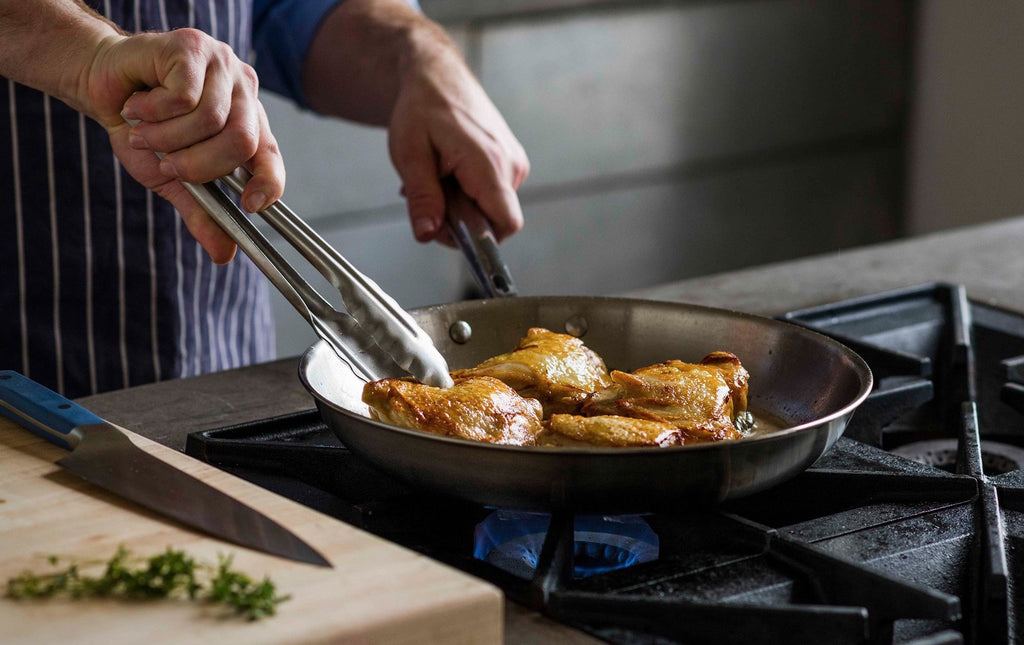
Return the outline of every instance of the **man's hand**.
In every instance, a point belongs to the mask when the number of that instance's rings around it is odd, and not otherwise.
[[[249,210],[261,209],[281,197],[284,186],[284,165],[258,97],[255,72],[235,56],[228,46],[196,30],[128,35],[77,0],[0,0],[0,75],[52,95],[99,122],[108,131],[115,154],[133,177],[171,202],[178,209],[190,231],[216,262],[226,262],[234,255],[235,245],[177,181],[208,182],[244,165],[255,174],[244,191],[243,204]],[[141,122],[133,130],[124,122],[122,115]],[[161,162],[154,152],[165,154]]]
[[[445,226],[445,199],[439,179],[453,174],[464,192],[476,202],[488,217],[499,241],[519,231],[523,225],[523,217],[516,191],[529,174],[529,164],[525,151],[458,54],[452,49],[413,62],[401,83],[389,126],[389,149],[393,163],[402,180],[414,234],[420,242],[437,238],[447,242],[448,234]]]
[[[457,48],[441,28],[408,6],[403,0],[345,0],[325,18],[308,52],[304,70],[304,86],[312,107],[319,112],[389,127],[389,152],[401,180],[415,237],[421,241],[438,240],[451,243],[444,223],[446,210],[441,178],[454,175],[464,192],[475,200],[490,221],[499,240],[519,231],[524,222],[516,191],[529,173],[529,163],[525,152],[464,61]]]
[[[284,165],[257,94],[257,78],[252,68],[238,59],[227,45],[195,30],[184,29],[166,33],[149,33],[111,39],[103,44],[86,73],[79,94],[90,115],[107,128],[115,154],[135,179],[172,203],[182,216],[190,232],[217,263],[231,260],[236,246],[184,189],[180,182],[204,183],[225,175],[244,164],[253,174],[242,196],[242,205],[251,212],[263,209],[281,197],[284,187]],[[140,122],[132,128],[121,117]],[[155,152],[163,153],[160,161]]]

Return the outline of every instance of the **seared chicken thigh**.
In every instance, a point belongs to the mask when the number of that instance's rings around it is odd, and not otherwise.
[[[372,418],[398,426],[430,432],[436,434],[492,443],[515,445],[535,445],[537,434],[541,432],[542,408],[538,401],[522,397],[513,389],[497,379],[486,376],[456,378],[453,386],[446,389],[429,386],[407,379],[384,379],[368,383],[364,386],[363,401],[369,405]]]
[[[734,423],[740,415],[746,412],[748,374],[734,355],[724,352],[714,352],[703,359],[699,365],[672,360],[638,369],[631,373],[612,371],[611,376],[613,385],[597,393],[581,407],[581,414],[588,416],[612,415],[665,423],[680,429],[683,443],[738,438],[742,436]]]
[[[602,359],[575,337],[532,327],[512,351],[489,359],[472,368],[453,371],[454,385],[447,389],[431,387],[409,379],[385,379],[365,384],[363,398],[375,419],[403,427],[484,442],[517,445],[629,447],[664,447],[740,438],[754,419],[747,411],[749,374],[734,354],[714,351],[696,365],[673,359],[629,372],[613,371],[609,374]]]
[[[526,397],[538,399],[543,405],[545,416],[555,413],[571,413],[577,411],[580,403],[593,393],[612,384],[603,360],[579,339],[569,335],[556,333],[542,328],[530,328],[527,334],[511,352],[490,358],[475,367],[451,372],[454,378],[485,375],[499,379]]]
[[[545,437],[547,443],[560,445],[560,437],[590,445],[606,447],[661,447],[682,445],[684,441],[682,430],[666,422],[606,415],[588,417],[566,414],[554,414],[547,423],[548,432]]]

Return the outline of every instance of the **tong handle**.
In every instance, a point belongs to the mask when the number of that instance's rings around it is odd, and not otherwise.
[[[206,212],[254,263],[311,326],[319,337],[328,343],[339,357],[347,363],[357,377],[365,381],[376,380],[393,371],[395,364],[426,382],[447,387],[452,383],[444,360],[425,334],[397,304],[390,302],[413,325],[416,344],[410,346],[407,334],[389,344],[380,342],[381,325],[376,325],[377,335],[361,327],[355,313],[348,315],[333,308],[291,265],[215,182],[196,184],[182,181],[182,185]],[[347,266],[352,273],[361,275],[307,226],[309,236]],[[241,182],[221,179],[240,195],[251,174],[242,169]],[[316,260],[317,254],[306,248],[303,253],[325,277],[323,264]],[[415,360],[404,359],[404,364],[394,359],[396,351],[406,351],[421,359]],[[271,208],[285,211],[292,218],[305,226],[301,219],[280,201]],[[126,122],[133,128],[139,121],[125,118]],[[421,369],[425,362],[432,370]],[[384,337],[392,331],[384,327]],[[391,300],[377,288],[381,297]],[[164,155],[156,151],[156,156],[162,159]]]
[[[280,199],[259,214],[269,224],[286,240],[322,275],[340,292],[347,306],[364,304],[368,300],[377,300],[385,315],[396,320],[411,334],[416,334],[418,327],[411,317],[372,280],[360,272]],[[221,179],[232,191],[240,195],[252,175],[247,169],[241,167]]]
[[[507,265],[502,259],[496,238],[490,223],[473,199],[468,196],[460,187],[454,177],[450,176],[442,179],[447,212],[447,222],[453,238],[466,258],[473,276],[486,298],[518,296],[518,291]]]
[[[213,182],[202,184],[181,182],[186,189],[303,317],[307,320],[318,336],[325,340],[362,381],[371,381],[380,378],[383,370],[379,356],[375,362],[366,352],[369,343],[365,340],[355,350],[345,342],[346,338],[360,339],[362,335],[355,320],[335,310],[281,255],[265,236],[252,224],[241,209]]]
[[[308,322],[312,314],[307,305],[307,301],[323,300],[281,257],[269,242],[249,221],[242,210],[213,182],[198,184],[181,181],[182,185],[204,210],[256,265]],[[134,127],[140,120],[124,118],[130,127]],[[164,153],[154,152],[157,158],[164,159]]]
[[[372,280],[360,272],[285,204],[280,200],[258,214],[269,224],[338,290],[350,314],[363,334],[367,335],[400,367],[424,383],[441,387],[450,387],[452,383],[447,364],[429,337],[403,308],[389,296]],[[232,191],[241,194],[251,175],[246,169],[240,168],[221,179]],[[322,320],[340,314],[313,291],[317,298],[310,298],[307,303]]]

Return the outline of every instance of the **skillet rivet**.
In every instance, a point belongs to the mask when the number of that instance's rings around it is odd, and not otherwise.
[[[449,335],[452,340],[458,344],[465,344],[472,338],[472,328],[468,322],[460,320],[452,324],[449,329]]]
[[[566,332],[571,335],[578,338],[586,334],[588,330],[588,321],[581,315],[577,314],[570,317],[566,320],[564,327]]]

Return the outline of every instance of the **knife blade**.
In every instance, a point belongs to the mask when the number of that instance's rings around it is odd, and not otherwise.
[[[44,386],[14,371],[0,371],[0,413],[36,434],[59,446],[71,450],[71,454],[58,460],[57,464],[91,483],[152,510],[216,537],[239,545],[300,562],[327,567],[332,566],[322,555],[287,529],[251,507],[139,448],[117,427]]]

